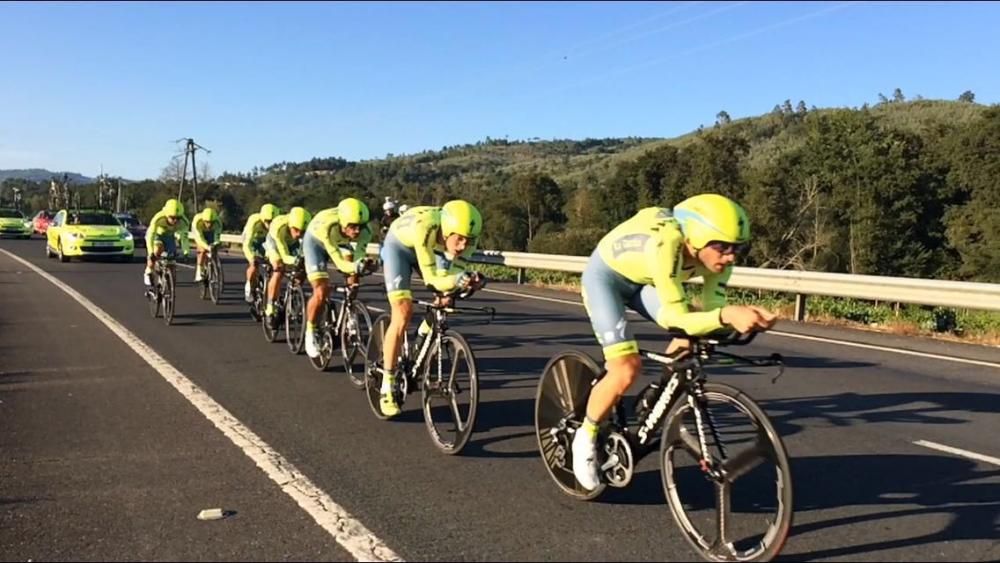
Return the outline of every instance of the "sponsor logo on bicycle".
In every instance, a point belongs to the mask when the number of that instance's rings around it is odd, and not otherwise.
[[[645,444],[647,441],[649,433],[654,429],[663,415],[665,410],[679,383],[681,378],[675,374],[671,379],[663,393],[659,397],[651,412],[647,417],[643,425],[638,432],[640,443]]]

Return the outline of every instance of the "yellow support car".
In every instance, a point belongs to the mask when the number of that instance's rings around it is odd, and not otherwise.
[[[30,220],[24,216],[21,212],[15,209],[7,208],[0,208],[0,236],[12,236],[26,239],[30,238],[33,233],[33,228]]]
[[[57,213],[47,230],[46,237],[46,256],[50,258],[57,255],[62,262],[68,262],[71,257],[100,256],[114,257],[123,262],[130,262],[134,253],[134,238],[123,225],[108,211],[97,209],[68,210],[64,209]]]

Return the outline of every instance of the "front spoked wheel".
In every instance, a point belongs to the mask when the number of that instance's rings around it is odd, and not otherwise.
[[[303,290],[301,286],[296,285],[289,290],[285,308],[285,320],[286,342],[291,353],[296,355],[300,353],[304,347],[305,327],[305,299]]]
[[[266,277],[258,273],[252,278],[251,285],[251,302],[249,308],[251,316],[258,322],[262,321],[266,303]]]
[[[174,317],[176,293],[175,288],[174,272],[171,268],[167,268],[161,274],[162,287],[161,288],[163,315],[164,320],[167,325],[171,324]]]
[[[368,342],[372,331],[372,322],[366,306],[358,301],[352,301],[350,309],[344,308],[345,317],[343,321],[340,337],[341,350],[346,372],[352,385],[358,389],[365,389],[366,385],[365,368]]]
[[[731,386],[706,382],[701,402],[688,394],[681,397],[668,414],[662,432],[661,454],[663,487],[670,508],[686,539],[703,558],[713,561],[765,561],[773,559],[781,550],[789,534],[793,515],[793,490],[788,454],[779,435],[763,411],[752,399]],[[701,423],[711,463],[703,462],[698,429]],[[714,436],[709,427],[709,419],[715,426],[718,434]]]
[[[433,442],[442,452],[451,455],[461,452],[474,430],[479,399],[478,375],[474,356],[466,340],[456,332],[449,330],[442,335],[439,346],[437,338],[433,341],[424,364],[422,399],[425,422]]]
[[[607,486],[602,482],[595,490],[589,491],[578,483],[573,472],[572,455],[573,436],[581,424],[586,414],[586,406],[593,384],[602,376],[602,371],[590,356],[579,351],[571,350],[559,354],[552,358],[546,366],[538,385],[535,404],[535,425],[537,442],[546,469],[559,488],[565,493],[580,500],[590,500],[600,495]]]
[[[209,262],[209,268],[208,288],[211,299],[214,304],[218,304],[221,298],[224,286],[224,281],[223,272],[220,259],[216,254]]]
[[[152,317],[156,319],[159,315],[161,310],[161,298],[160,289],[159,274],[154,271],[151,275],[151,280],[152,284],[147,291],[147,296],[149,311]]]

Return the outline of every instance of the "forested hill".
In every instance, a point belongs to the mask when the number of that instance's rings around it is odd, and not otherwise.
[[[958,101],[932,100],[906,101],[899,92],[894,99],[859,108],[811,108],[786,101],[767,114],[733,121],[721,111],[715,123],[674,139],[486,140],[473,144],[355,163],[334,157],[295,163],[284,162],[238,174],[223,174],[198,191],[219,203],[229,228],[239,229],[247,212],[270,200],[284,207],[302,203],[314,212],[352,194],[378,209],[384,196],[392,195],[409,204],[438,204],[458,195],[476,203],[484,212],[486,228],[481,247],[585,255],[608,229],[646,205],[671,205],[696,192],[719,192],[735,198],[749,210],[754,241],[745,265],[825,271],[1000,282],[1000,131],[1000,107],[974,103],[970,92]],[[131,190],[130,199],[148,217],[168,195],[163,182],[146,182]]]

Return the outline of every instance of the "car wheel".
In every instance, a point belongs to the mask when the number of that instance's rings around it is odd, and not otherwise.
[[[46,239],[45,246],[45,252],[46,258],[52,259],[51,258],[55,256],[54,255],[49,245],[47,240]]]
[[[69,257],[64,254],[62,245],[61,244],[61,240],[59,241],[58,252],[58,257],[60,262],[69,262]]]

